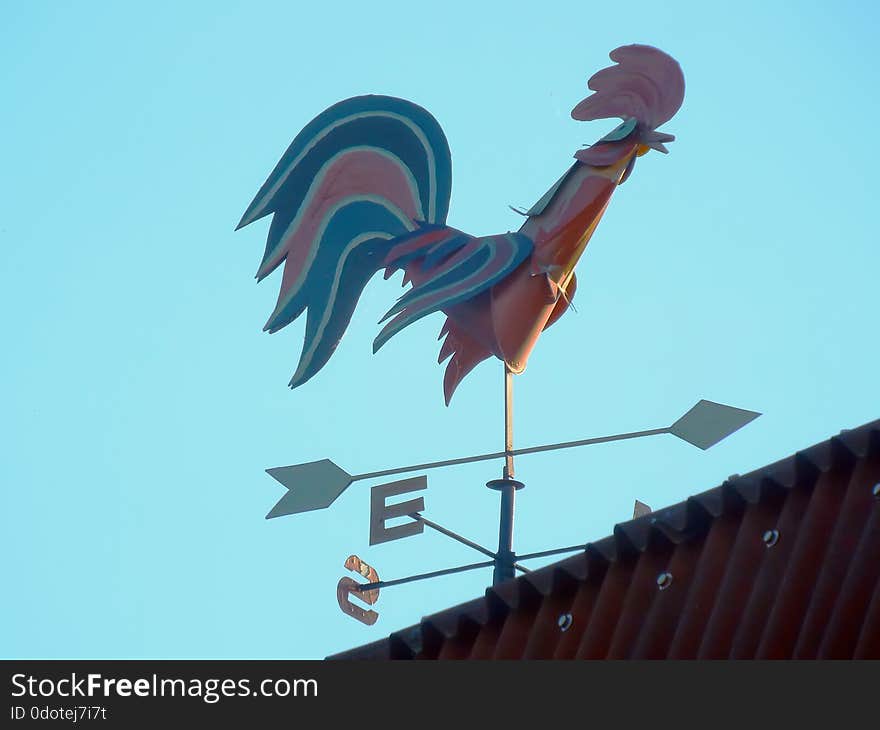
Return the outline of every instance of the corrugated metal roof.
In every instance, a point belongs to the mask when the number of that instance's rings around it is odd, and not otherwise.
[[[719,486],[675,505],[615,526],[613,535],[588,546],[584,552],[486,590],[486,596],[427,617],[418,624],[376,642],[338,654],[330,659],[373,659],[694,658],[880,658],[880,424],[878,420],[839,435],[778,462],[745,475],[732,477]]]

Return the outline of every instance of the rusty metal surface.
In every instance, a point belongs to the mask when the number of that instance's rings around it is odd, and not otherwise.
[[[612,536],[588,545],[584,552],[488,589],[485,596],[422,619],[420,623],[375,642],[328,658],[337,659],[616,658],[880,658],[880,488],[880,420],[846,432],[747,475],[732,477],[719,486],[679,503],[615,526]]]
[[[360,589],[361,585],[348,577],[342,577],[337,584],[337,598],[340,609],[346,614],[367,625],[375,625],[379,615],[376,611],[367,609],[351,602],[349,599],[351,595],[370,605],[374,605],[378,600],[380,592],[378,588],[364,591]],[[345,561],[344,565],[348,570],[358,573],[370,583],[379,582],[379,577],[374,568],[355,555],[351,555]]]

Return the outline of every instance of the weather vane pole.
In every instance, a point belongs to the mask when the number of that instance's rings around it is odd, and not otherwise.
[[[506,362],[504,368],[504,462],[502,478],[489,481],[486,486],[500,492],[500,501],[499,538],[493,575],[493,584],[497,584],[515,576],[515,554],[513,550],[513,538],[515,511],[516,492],[526,486],[515,479],[513,437],[513,373]]]

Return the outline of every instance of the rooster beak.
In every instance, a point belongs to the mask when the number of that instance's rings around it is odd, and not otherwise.
[[[665,147],[664,143],[674,141],[675,139],[674,135],[661,132],[651,131],[646,137],[644,141],[645,146],[663,153],[667,154],[669,150]]]

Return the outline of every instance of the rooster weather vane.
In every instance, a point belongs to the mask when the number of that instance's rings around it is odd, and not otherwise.
[[[351,475],[328,460],[266,470],[288,489],[267,518],[328,507],[353,481],[490,459],[505,459],[503,477],[487,483],[502,494],[498,549],[493,552],[423,517],[424,497],[388,506],[387,497],[427,488],[424,475],[372,488],[370,545],[421,533],[425,525],[484,554],[489,561],[383,582],[373,568],[353,554],[344,565],[369,581],[363,585],[344,577],[338,584],[338,601],[344,612],[367,624],[374,623],[379,614],[348,601],[352,593],[371,606],[378,600],[379,588],[472,569],[494,567],[493,583],[513,577],[522,560],[584,549],[581,545],[516,556],[512,548],[514,493],[524,485],[514,478],[513,456],[669,432],[705,450],[760,414],[702,400],[670,427],[521,449],[513,449],[512,377],[523,372],[540,334],[564,315],[576,293],[575,268],[616,189],[630,177],[637,159],[652,150],[665,153],[674,136],[657,130],[674,116],[684,100],[684,78],[678,63],[660,50],[641,44],[616,48],[609,56],[615,63],[591,76],[587,86],[593,93],[573,107],[572,118],[584,121],[619,117],[621,124],[594,144],[575,153],[575,162],[527,212],[519,231],[475,237],[446,224],[451,188],[451,156],[445,135],[431,113],[407,100],[371,94],[340,101],[317,116],[296,136],[244,214],[236,230],[272,214],[265,252],[256,276],[260,281],[284,263],[278,302],[263,329],[276,332],[306,313],[303,351],[289,384],[292,389],[313,378],[331,357],[347,327],[364,286],[382,268],[387,279],[400,269],[409,288],[385,314],[373,345],[374,353],[406,326],[438,311],[447,316],[441,330],[440,363],[448,359],[442,386],[447,406],[461,380],[481,362],[493,356],[505,363],[505,451]],[[387,519],[409,517],[408,523],[386,528]]]

